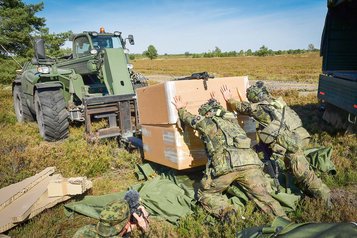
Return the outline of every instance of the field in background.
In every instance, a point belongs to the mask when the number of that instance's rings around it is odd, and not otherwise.
[[[153,60],[145,59],[141,59],[133,60],[134,70],[142,73],[145,75],[153,75],[157,74],[162,75],[178,76],[189,75],[195,72],[199,72],[206,71],[218,77],[248,75],[250,79],[265,80],[294,81],[316,83],[318,82],[318,76],[321,72],[321,67],[322,61],[318,52],[309,53],[294,55],[286,55],[259,57],[257,56],[249,56],[218,58],[161,58]]]
[[[180,56],[161,56],[157,59],[151,60],[146,58],[142,59],[137,59],[130,61],[134,66],[134,70],[147,76],[154,75],[161,75],[161,78],[168,79],[180,76],[186,76],[196,72],[201,72],[206,71],[218,77],[231,76],[237,76],[248,75],[250,79],[255,80],[295,81],[300,82],[317,83],[321,68],[322,61],[318,52],[311,52],[302,54],[289,54],[263,57],[255,56],[222,57],[210,58],[195,58]],[[9,85],[14,79],[16,75],[15,71],[20,68],[12,59],[0,59],[0,63],[3,67],[0,70],[0,84]],[[23,63],[25,59],[18,59]]]

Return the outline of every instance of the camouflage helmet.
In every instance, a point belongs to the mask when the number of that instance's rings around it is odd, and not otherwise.
[[[212,111],[214,111],[220,109],[223,111],[224,109],[216,99],[211,98],[211,99],[207,100],[209,101],[205,103],[201,105],[201,106],[198,110],[198,111],[201,116],[205,116],[207,112]]]
[[[118,235],[119,233],[125,225],[129,218],[129,207],[128,203],[124,200],[116,200],[106,205],[100,214],[100,220],[97,224],[96,229],[96,231],[100,237],[109,237]]]
[[[250,86],[247,90],[247,94],[246,95],[249,101],[254,103],[262,101],[268,98],[270,95],[263,82],[261,81],[257,81],[255,85]]]

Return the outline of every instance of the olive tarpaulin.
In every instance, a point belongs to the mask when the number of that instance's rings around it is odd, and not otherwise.
[[[140,194],[141,201],[151,215],[161,218],[175,224],[182,217],[193,213],[197,205],[195,197],[199,186],[200,176],[176,175],[173,173],[162,173],[161,176],[157,176],[153,177],[145,174],[144,177],[151,177],[150,179],[129,188],[137,190]],[[99,215],[104,206],[111,201],[123,199],[126,191],[121,192],[97,196],[87,196],[80,201],[69,203],[65,205],[65,211],[67,215],[77,213],[97,219],[99,219]],[[238,209],[243,211],[246,203],[248,199],[245,193],[236,186],[231,186],[224,196],[228,196],[231,203]],[[274,193],[273,197],[276,199],[289,211],[295,210],[297,202],[300,196],[283,192],[277,195]]]

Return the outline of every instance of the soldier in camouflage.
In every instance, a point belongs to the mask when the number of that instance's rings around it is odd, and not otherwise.
[[[226,196],[221,195],[234,181],[239,183],[250,197],[258,206],[263,211],[272,216],[279,216],[286,217],[285,212],[277,201],[273,199],[269,193],[269,183],[264,176],[262,170],[262,164],[257,155],[250,147],[250,140],[244,131],[238,124],[236,119],[232,113],[228,113],[216,100],[211,99],[200,107],[198,111],[200,115],[196,116],[190,113],[185,109],[186,105],[178,95],[174,99],[174,103],[182,122],[198,130],[205,144],[209,159],[207,174],[211,179],[204,179],[201,187],[198,193],[199,200],[205,209],[217,217],[224,218],[234,210],[233,206],[229,202]]]
[[[303,150],[308,145],[310,137],[309,133],[303,128],[301,119],[291,108],[287,106],[283,99],[280,97],[276,99],[271,96],[262,81],[259,81],[255,84],[247,89],[247,97],[249,102],[234,100],[230,91],[226,86],[221,87],[221,91],[225,99],[233,110],[237,111],[238,113],[248,115],[254,118],[257,122],[257,132],[260,144],[268,148],[273,158],[284,162],[283,164],[293,175],[296,178],[298,185],[312,196],[321,198],[330,204],[330,189],[319,179],[311,168],[307,160],[304,155]]]
[[[124,200],[117,200],[119,201],[114,201],[106,205],[102,212],[100,214],[100,221],[95,225],[87,225],[79,229],[72,238],[93,238],[108,237],[112,238],[123,237],[125,234],[125,227],[129,220],[130,212],[128,203]]]

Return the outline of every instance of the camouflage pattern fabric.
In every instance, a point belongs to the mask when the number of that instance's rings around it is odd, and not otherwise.
[[[326,201],[330,200],[330,190],[315,173],[311,168],[310,164],[307,160],[302,151],[298,151],[300,152],[285,155],[287,159],[286,162],[288,163],[288,167],[292,172],[293,176],[297,179],[298,184],[302,184],[304,190],[309,192],[313,196],[319,197]]]
[[[96,231],[96,226],[94,225],[87,225],[82,227],[74,234],[73,238],[95,238],[99,237]]]
[[[299,183],[300,187],[315,197],[319,197],[327,201],[329,200],[330,195],[330,191],[326,185],[321,181],[311,169],[307,160],[302,152],[308,143],[309,139],[309,134],[302,126],[301,120],[295,112],[290,108],[286,104],[280,97],[279,100],[271,99],[256,103],[244,102],[240,102],[233,99],[227,100],[231,108],[239,113],[251,116],[259,123],[257,132],[260,139],[260,143],[264,143],[272,150],[273,156],[282,158],[282,159],[295,177]],[[279,105],[286,105],[280,108],[273,104],[278,101]],[[286,108],[284,114],[282,112],[282,108]],[[270,138],[268,135],[270,132]],[[279,119],[284,121],[279,121]]]
[[[186,124],[199,131],[204,142],[209,156],[212,162],[214,175],[218,176],[231,171],[234,169],[236,162],[238,166],[251,165],[263,165],[254,151],[249,148],[249,143],[251,142],[246,143],[248,139],[243,129],[239,125],[235,118],[235,123],[229,119],[225,119],[225,115],[208,117],[200,116],[196,116],[188,112],[184,109],[179,109],[179,118]],[[244,159],[239,157],[239,154],[246,155]],[[231,160],[235,158],[240,161]]]
[[[105,237],[112,237],[110,238],[120,237],[119,234],[122,229],[128,221],[129,215],[129,206],[127,202],[123,200],[118,200],[109,203],[105,207],[100,214],[100,221],[95,225],[88,225],[81,228],[75,233],[74,237],[77,238]]]
[[[249,196],[257,205],[260,209],[271,216],[279,216],[286,217],[284,210],[276,200],[272,198],[269,191],[270,187],[269,183],[264,176],[260,167],[255,165],[239,167],[236,171],[215,178],[211,180],[209,185],[205,184],[204,188],[200,189],[198,194],[200,202],[207,211],[218,217],[222,217],[228,211],[234,209],[233,205],[229,203],[227,196],[222,196],[222,192],[226,190],[233,182],[238,182]]]
[[[264,84],[262,81],[258,81],[255,85],[253,85],[247,89],[247,98],[252,102],[258,102],[269,97],[269,93]]]
[[[267,183],[262,173],[262,164],[257,155],[252,149],[245,147],[240,149],[239,142],[245,141],[247,137],[243,129],[239,127],[238,123],[233,123],[228,119],[224,120],[224,116],[220,117],[214,116],[210,117],[196,116],[188,112],[183,108],[178,110],[180,119],[186,124],[199,131],[205,143],[207,151],[211,161],[211,168],[213,171],[212,175],[213,179],[208,179],[203,182],[202,187],[199,192],[199,200],[206,209],[217,217],[222,217],[233,208],[226,198],[222,194],[230,185],[232,182],[237,181],[246,191],[262,210],[271,215],[286,216],[280,204],[273,199],[269,193]]]

